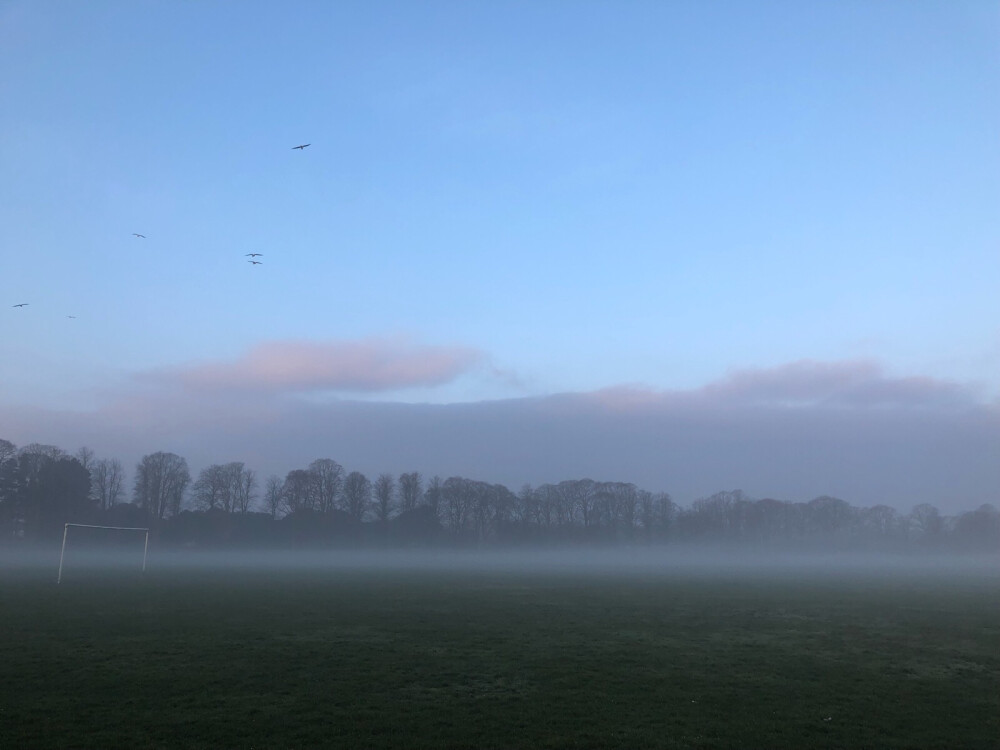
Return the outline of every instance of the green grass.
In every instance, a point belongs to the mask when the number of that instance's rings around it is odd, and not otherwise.
[[[340,747],[763,748],[986,748],[1000,745],[1000,603],[996,576],[952,581],[944,576],[813,576],[808,580],[752,574],[647,576],[345,571],[327,570],[291,574],[246,571],[151,573],[143,582],[78,574],[60,586],[22,571],[0,575],[0,748],[255,748]]]

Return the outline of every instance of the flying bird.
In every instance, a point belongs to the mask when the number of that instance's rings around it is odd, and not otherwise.
[[[66,317],[70,319],[76,319],[76,316],[72,315],[67,315]]]
[[[297,145],[299,146],[292,147],[292,150],[297,150],[295,149],[302,150],[312,144],[306,143],[308,144]]]
[[[262,262],[254,260],[248,260],[249,263],[257,265],[262,264]]]
[[[244,254],[248,257],[258,257],[263,255],[260,253],[246,253],[248,254]]]
[[[145,235],[140,234],[136,233],[133,233],[133,237],[134,236],[138,238],[146,238]]]
[[[20,303],[12,306],[12,307],[17,308],[28,306],[29,303]]]

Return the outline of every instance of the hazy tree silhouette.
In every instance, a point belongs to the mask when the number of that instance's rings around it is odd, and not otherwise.
[[[4,440],[0,445],[0,517],[7,534],[16,538],[37,539],[56,537],[65,523],[87,520],[93,509],[89,473],[77,459],[71,457],[55,446],[31,444],[16,451],[13,443]]]
[[[225,468],[218,464],[213,464],[201,470],[197,479],[191,487],[192,498],[197,508],[204,510],[213,510],[225,508],[226,496],[229,491],[229,483]]]
[[[4,439],[0,439],[0,533],[9,538],[15,535],[16,512],[15,503],[19,482],[16,458],[17,449],[14,443]]]
[[[233,462],[226,465],[233,499],[232,511],[244,514],[250,511],[256,499],[257,479],[256,472],[248,468],[241,462]]]
[[[406,512],[412,510],[420,503],[422,490],[422,481],[420,473],[417,472],[401,473],[399,477],[398,487],[399,503],[401,512]]]
[[[926,503],[915,505],[908,517],[909,528],[917,541],[928,546],[934,546],[939,543],[944,531],[944,520],[936,507]]]
[[[34,510],[29,516],[37,534],[41,536],[57,537],[65,523],[88,521],[93,502],[90,493],[90,475],[77,459],[66,456],[44,462],[37,474],[33,485],[29,485],[27,498]]]
[[[0,439],[0,467],[4,466],[6,462],[12,459],[16,456],[17,450],[16,445],[11,441],[4,439]]]
[[[875,538],[888,538],[899,534],[903,529],[903,523],[895,509],[883,504],[880,504],[863,510],[859,515],[865,534]]]
[[[461,533],[467,531],[474,506],[474,489],[471,480],[455,476],[445,480],[441,489],[441,513],[446,527],[454,533]]]
[[[1000,511],[991,504],[983,504],[974,511],[968,512],[961,515],[955,521],[954,535],[962,547],[970,550],[995,552],[1000,550]]]
[[[344,511],[353,518],[359,521],[363,520],[369,509],[371,501],[371,484],[364,474],[353,470],[345,479],[343,491],[344,505]]]
[[[273,521],[284,511],[284,483],[277,475],[271,475],[265,480],[264,493],[264,504]]]
[[[157,452],[143,457],[137,466],[133,493],[135,504],[146,510],[147,516],[151,521],[161,521],[169,516],[177,514],[180,510],[185,491],[191,479],[185,459],[173,453],[165,452]]]
[[[116,459],[100,459],[95,461],[90,471],[93,495],[100,509],[106,511],[118,504],[123,496],[124,492],[124,469],[120,461]]]
[[[327,514],[336,509],[344,480],[344,469],[340,464],[328,458],[314,460],[309,467],[309,472],[313,475],[315,503],[314,507],[322,513]]]
[[[307,470],[297,469],[287,473],[283,486],[283,499],[288,512],[292,514],[301,512],[305,510],[314,510],[317,506],[315,474]]]
[[[227,513],[247,513],[256,497],[256,475],[254,471],[247,469],[242,462],[231,462],[223,465],[214,464],[202,470],[192,486],[192,497],[197,507],[206,510],[221,510]]]
[[[374,512],[376,520],[383,524],[387,522],[391,516],[395,506],[395,479],[391,474],[385,473],[381,473],[376,479],[373,486],[374,496]]]
[[[425,503],[430,507],[435,515],[440,519],[440,507],[443,491],[443,483],[440,477],[435,475],[429,482],[424,494]]]
[[[523,484],[517,495],[517,504],[515,505],[514,514],[519,524],[523,527],[535,527],[538,523],[538,509],[534,490],[530,484]]]
[[[638,519],[646,540],[664,539],[669,532],[675,513],[675,507],[669,494],[664,492],[654,493],[643,490],[638,493],[639,513]]]
[[[74,456],[88,473],[92,470],[93,466],[96,461],[96,458],[93,450],[83,445]]]

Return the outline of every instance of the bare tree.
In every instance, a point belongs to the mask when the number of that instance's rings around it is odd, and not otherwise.
[[[400,511],[405,512],[414,509],[420,501],[422,477],[418,472],[402,473],[399,478],[399,489]]]
[[[426,490],[424,494],[424,498],[425,504],[429,506],[433,510],[434,514],[440,518],[440,507],[443,494],[443,483],[440,477],[435,475],[429,482]]]
[[[93,450],[83,445],[73,456],[88,473],[91,480],[91,499],[96,504],[100,505],[100,500],[96,493],[94,478],[95,455]]]
[[[567,527],[573,525],[575,518],[575,506],[572,497],[564,491],[564,485],[572,485],[572,482],[563,482],[558,485],[547,485],[548,489],[547,494],[556,525],[560,527]]]
[[[95,462],[90,472],[92,483],[92,494],[102,510],[107,510],[117,505],[123,495],[124,489],[124,471],[122,463],[116,459],[100,459]]]
[[[630,535],[634,530],[637,518],[638,497],[636,487],[633,483],[619,482],[610,483],[611,489],[611,497],[612,523],[615,529],[626,535]]]
[[[61,449],[55,446],[44,444],[34,443],[21,447],[18,452],[19,467],[25,480],[29,485],[36,478],[38,473],[47,462],[66,458],[67,454]]]
[[[936,507],[927,503],[922,503],[913,508],[907,519],[909,525],[916,534],[916,538],[922,542],[933,542],[939,539],[944,529],[944,520]]]
[[[15,444],[10,441],[4,439],[0,439],[0,466],[16,456],[17,452],[17,448]]]
[[[230,503],[229,493],[230,489],[230,479],[225,465],[213,464],[203,469],[192,486],[192,495],[197,507],[206,510],[222,509],[228,511]]]
[[[866,530],[878,537],[885,537],[890,536],[899,531],[903,525],[896,510],[884,504],[880,504],[863,510],[861,514],[861,520]]]
[[[454,532],[460,532],[472,525],[476,508],[476,488],[474,480],[456,476],[447,478],[443,484],[441,498],[444,517],[447,526]]]
[[[266,479],[264,489],[264,500],[265,506],[273,519],[276,519],[279,513],[283,512],[284,508],[284,484],[280,478],[275,475],[271,475]]]
[[[694,525],[702,533],[721,538],[733,538],[739,534],[740,506],[749,500],[740,489],[729,491],[721,491],[705,498],[700,498],[692,503],[691,514],[694,520]]]
[[[538,487],[534,492],[534,497],[536,512],[536,523],[542,527],[552,527],[556,518],[557,494],[555,486],[547,483]]]
[[[808,515],[807,520],[813,533],[831,537],[849,532],[854,519],[859,515],[859,511],[844,500],[828,496],[821,496],[809,501],[806,505]]]
[[[664,537],[671,522],[673,511],[673,505],[669,494],[663,492],[655,494],[641,489],[638,493],[639,515],[638,520],[647,540],[657,537]]]
[[[136,504],[145,509],[150,518],[157,521],[179,512],[185,491],[191,479],[185,459],[175,454],[167,452],[159,452],[144,456],[137,466],[134,488],[134,496]]]
[[[383,523],[387,522],[394,508],[395,494],[395,481],[393,475],[386,473],[382,473],[377,478],[374,484],[375,506],[375,514],[378,521]]]
[[[85,446],[80,448],[74,456],[84,469],[90,472],[95,461],[95,455],[93,450]]]
[[[567,512],[581,520],[584,528],[588,528],[595,523],[595,507],[598,496],[598,488],[597,483],[589,479],[569,480],[558,483],[558,488]]]
[[[17,469],[17,446],[9,440],[0,439],[0,524],[11,520],[17,515],[14,509],[18,489],[20,484]]]
[[[349,515],[358,520],[363,520],[371,502],[371,483],[362,473],[355,471],[347,475],[343,488],[344,508]]]
[[[334,460],[326,458],[313,461],[309,466],[309,470],[314,477],[317,508],[321,513],[328,513],[336,508],[336,504],[344,481],[344,468]]]
[[[4,439],[0,439],[0,506],[9,499],[17,483],[15,475],[17,448],[13,442]]]
[[[515,517],[515,511],[517,504],[517,497],[503,484],[485,485],[483,494],[486,517],[485,534],[490,535],[496,535],[509,526]]]
[[[794,512],[792,503],[771,498],[764,498],[757,501],[754,506],[757,519],[755,531],[755,538],[764,542],[784,537],[789,538],[793,537],[794,525],[791,520]],[[671,519],[676,515],[676,510]]]
[[[288,512],[292,513],[315,509],[315,477],[309,470],[297,469],[287,473],[283,486],[283,496]]]
[[[974,511],[967,512],[960,515],[955,519],[952,539],[965,551],[973,551],[977,550],[995,552],[1000,551],[1000,511],[990,503],[982,505]]]
[[[256,498],[257,477],[254,471],[246,468],[242,462],[235,462],[228,465],[229,470],[234,512],[247,513]]]
[[[224,465],[214,465],[203,471],[201,476],[194,486],[195,493],[201,500],[201,506],[210,508],[219,507],[228,513],[246,513],[256,498],[256,473],[246,468],[242,462],[231,462]]]
[[[524,525],[537,525],[537,506],[534,490],[530,484],[523,484],[516,497],[517,499],[514,511],[515,520]]]

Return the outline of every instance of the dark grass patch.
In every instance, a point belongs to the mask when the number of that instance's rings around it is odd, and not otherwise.
[[[995,578],[821,576],[805,581],[760,574],[640,577],[633,575],[336,571],[270,573],[245,569],[104,578],[79,576],[61,586],[21,573],[0,578],[0,748],[212,747],[245,748],[319,747],[666,747],[986,748],[996,746],[1000,731],[1000,603]]]

